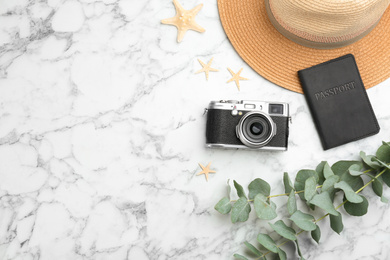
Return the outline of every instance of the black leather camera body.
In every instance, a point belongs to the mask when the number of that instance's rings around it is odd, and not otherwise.
[[[206,141],[206,146],[212,148],[232,148],[247,149],[270,150],[276,150],[283,151],[287,150],[288,145],[289,113],[289,106],[287,103],[275,102],[251,101],[221,100],[223,101],[211,101],[207,110]]]

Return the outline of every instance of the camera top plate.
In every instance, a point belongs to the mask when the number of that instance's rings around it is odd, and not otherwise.
[[[209,104],[208,109],[222,109],[227,110],[250,111],[261,111],[264,113],[274,116],[280,116],[289,117],[289,104],[284,102],[272,102],[262,101],[240,100],[242,101],[234,100],[221,100],[219,101],[211,101]],[[273,113],[269,108],[274,105],[282,106],[281,113]]]

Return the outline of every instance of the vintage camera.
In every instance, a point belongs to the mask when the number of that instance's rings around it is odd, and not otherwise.
[[[207,112],[206,141],[206,146],[212,148],[218,147],[225,148],[239,148],[269,150],[287,150],[288,145],[289,113],[289,107],[288,103],[274,102],[250,101],[223,100],[219,101],[211,101],[208,107]]]

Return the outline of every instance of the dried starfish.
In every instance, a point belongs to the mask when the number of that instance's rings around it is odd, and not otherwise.
[[[204,32],[206,30],[203,28],[195,22],[195,17],[196,15],[200,10],[203,6],[203,4],[200,4],[190,10],[186,10],[181,6],[177,0],[173,0],[173,3],[175,7],[176,11],[176,16],[166,19],[162,20],[161,23],[176,26],[178,30],[177,41],[177,42],[181,42],[183,38],[186,31],[188,30],[192,30],[200,32]]]

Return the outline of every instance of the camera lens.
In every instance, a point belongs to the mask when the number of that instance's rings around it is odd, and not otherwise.
[[[257,122],[253,123],[250,127],[250,132],[254,135],[259,135],[263,132],[263,128],[262,124],[258,123],[260,122]]]
[[[254,148],[259,148],[267,144],[272,139],[276,132],[275,125],[272,120],[268,115],[261,112],[251,112],[244,115],[241,119],[237,127],[236,131],[238,136],[242,143],[249,147]]]

